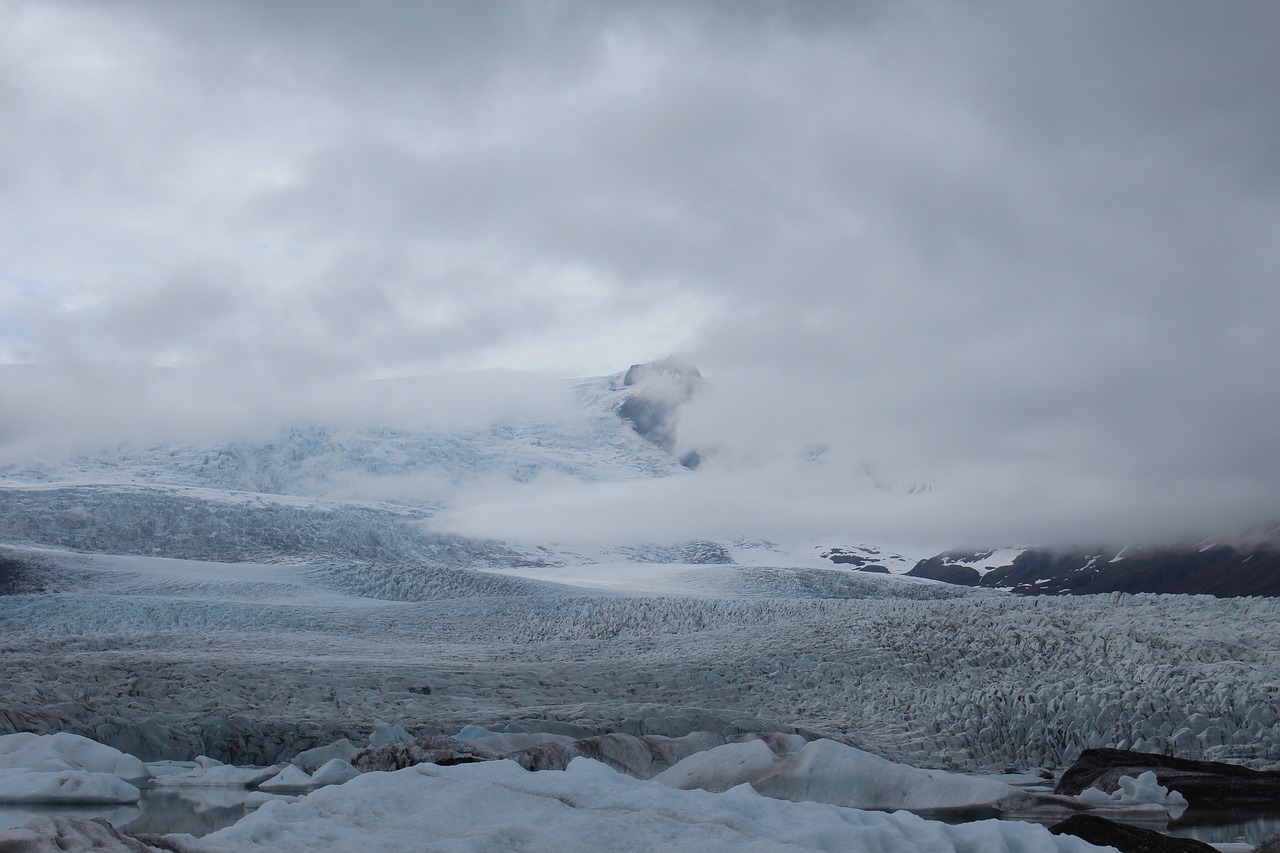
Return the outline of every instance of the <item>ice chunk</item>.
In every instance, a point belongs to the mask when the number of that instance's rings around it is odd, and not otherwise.
[[[1095,787],[1088,788],[1076,797],[1078,801],[1095,807],[1109,809],[1130,809],[1151,806],[1166,810],[1175,819],[1181,816],[1188,806],[1187,801],[1180,792],[1170,790],[1159,784],[1155,771],[1145,771],[1137,777],[1121,776],[1118,781],[1119,788],[1110,794]]]
[[[73,770],[34,770],[20,768],[0,768],[0,803],[105,804],[137,803],[140,799],[140,790],[113,774]]]
[[[289,763],[277,775],[259,785],[259,790],[266,792],[295,792],[309,790],[312,776],[295,765]]]
[[[991,779],[980,779],[934,770],[923,770],[894,763],[849,746],[825,739],[808,743],[798,750],[779,754],[761,740],[726,745],[694,754],[654,777],[655,781],[682,789],[700,788],[720,792],[747,783],[763,795],[787,800],[820,802],[859,808],[947,808],[994,803],[1023,796],[1016,788]]]
[[[221,787],[244,788],[252,787],[271,778],[277,774],[279,767],[239,767],[215,762],[208,766],[198,766],[182,774],[168,774],[154,778],[151,784],[155,787]]]
[[[309,791],[322,787],[333,785],[340,785],[360,775],[360,771],[347,762],[339,758],[334,758],[327,762],[312,774],[308,774],[293,765],[288,765],[277,775],[259,785],[259,790],[270,793],[293,793]]]
[[[311,787],[318,787],[332,785],[340,785],[360,775],[360,771],[355,768],[349,763],[341,759],[335,758],[328,762],[317,770],[311,777]]]
[[[409,742],[414,739],[400,725],[391,725],[381,719],[374,722],[374,730],[369,739],[369,747]]]
[[[309,773],[314,771],[326,763],[336,758],[349,762],[357,753],[359,749],[347,739],[343,738],[333,743],[301,752],[292,759],[292,764]]]
[[[23,768],[40,771],[82,771],[110,774],[126,781],[139,781],[148,779],[150,775],[144,764],[135,757],[87,738],[69,733],[58,733],[50,735],[39,735],[30,733],[0,734],[0,768]]]
[[[432,849],[456,851],[553,850],[563,853],[597,853],[605,840],[612,851],[642,851],[678,848],[710,853],[762,853],[780,850],[809,851],[842,849],[886,853],[1004,850],[1026,853],[1089,853],[1098,849],[1072,836],[1053,837],[1043,826],[1023,822],[983,821],[954,826],[925,820],[905,812],[882,814],[811,802],[787,802],[759,796],[744,786],[722,793],[683,791],[621,775],[598,762],[578,757],[566,771],[527,772],[511,760],[449,766],[421,765],[393,772],[369,772],[343,785],[321,789],[291,804],[270,803],[232,826],[204,836],[199,842],[209,851],[293,851],[338,850],[421,851],[427,837]]]

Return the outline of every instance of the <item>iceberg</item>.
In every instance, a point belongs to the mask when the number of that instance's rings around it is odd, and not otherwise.
[[[763,797],[744,784],[721,793],[698,790],[686,791],[625,776],[592,759],[576,758],[565,771],[527,771],[511,760],[449,766],[421,765],[392,772],[369,772],[341,786],[324,788],[293,803],[269,802],[232,826],[207,835],[198,842],[211,853],[378,849],[385,852],[517,850],[569,853],[695,849],[703,853],[762,853],[780,851],[860,850],[869,853],[906,853],[996,849],[1024,853],[1092,853],[1100,849],[1072,836],[1053,836],[1046,828],[1028,823],[987,820],[957,826],[928,821],[906,812],[886,814],[811,802],[791,802]]]
[[[0,804],[130,804],[140,802],[140,790],[112,774],[73,770],[46,771],[21,768],[0,768]]]
[[[728,744],[691,755],[654,777],[654,781],[680,789],[700,788],[711,791],[726,791],[745,783],[764,796],[795,801],[811,801],[864,809],[928,809],[955,808],[1024,799],[1026,795],[1009,785],[990,779],[979,779],[937,770],[923,770],[895,763],[850,746],[822,738],[791,751],[774,751],[764,739]]]

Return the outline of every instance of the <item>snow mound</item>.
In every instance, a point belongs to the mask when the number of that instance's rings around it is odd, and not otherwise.
[[[301,851],[375,848],[382,851],[479,851],[508,850],[594,853],[604,847],[617,851],[699,850],[705,853],[854,850],[881,853],[908,851],[1004,850],[1013,853],[1083,853],[1100,849],[1072,836],[1052,836],[1045,827],[1019,822],[984,821],[955,826],[925,820],[905,812],[881,814],[816,803],[793,803],[761,797],[744,785],[723,793],[684,791],[624,776],[593,760],[578,758],[564,771],[528,772],[509,760],[450,766],[422,765],[390,773],[368,773],[340,787],[324,788],[294,803],[270,802],[232,826],[205,836],[200,843],[210,851]]]
[[[823,739],[803,744],[800,748],[787,752],[784,740],[775,741],[783,750],[776,753],[764,739],[728,744],[689,756],[653,779],[658,782],[680,789],[700,788],[711,791],[725,791],[749,783],[759,794],[778,799],[819,802],[849,807],[875,809],[935,809],[990,804],[1023,796],[1014,787],[993,780],[973,778],[935,770],[922,770],[895,763],[839,742]]]

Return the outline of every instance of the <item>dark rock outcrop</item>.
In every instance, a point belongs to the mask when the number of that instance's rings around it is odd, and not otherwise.
[[[1196,761],[1155,754],[1112,749],[1087,749],[1063,775],[1055,789],[1055,793],[1075,796],[1090,786],[1108,792],[1116,790],[1120,776],[1136,777],[1146,771],[1153,771],[1161,785],[1181,793],[1188,801],[1189,811],[1251,809],[1273,810],[1280,801],[1280,773],[1256,771],[1243,766],[1218,762]]]
[[[1039,594],[1088,594],[1109,592],[1203,594],[1225,597],[1252,595],[1280,596],[1280,549],[1272,544],[1245,547],[1218,544],[1175,548],[1143,548],[1120,551],[1100,549],[1071,552],[1054,552],[1034,548],[1018,556],[1010,567],[993,570],[982,579],[981,585],[1011,589],[1016,592]]]
[[[977,586],[982,576],[978,571],[968,566],[954,564],[948,560],[949,554],[944,554],[921,561],[906,574],[909,576],[930,579],[958,585]]]
[[[1049,828],[1054,835],[1072,835],[1098,846],[1110,846],[1124,853],[1216,853],[1216,848],[1198,840],[1166,836],[1153,830],[1119,823],[1091,815],[1075,815]]]
[[[949,551],[919,562],[908,574],[961,585],[1008,589],[1019,594],[1098,594],[1115,592],[1183,594],[1205,594],[1221,597],[1252,596],[1280,596],[1280,543],[1268,540],[1245,546],[1200,543],[1186,547],[1132,548],[1027,549],[1012,559],[1009,565],[995,567],[983,574],[967,565],[990,553]]]
[[[629,423],[637,434],[670,453],[676,451],[676,424],[678,410],[706,386],[706,382],[696,367],[672,357],[657,362],[632,365],[625,374],[623,385],[636,390],[622,402],[618,415]],[[695,468],[702,463],[702,455],[696,449],[682,454],[679,462],[687,468]]]

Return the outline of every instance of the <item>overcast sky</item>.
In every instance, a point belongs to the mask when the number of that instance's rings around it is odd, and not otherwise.
[[[121,405],[155,366],[184,368],[235,410],[310,398],[349,380],[488,369],[594,376],[674,353],[698,365],[715,390],[682,424],[686,444],[713,445],[754,472],[746,483],[770,495],[738,518],[776,518],[790,490],[802,516],[806,483],[775,467],[778,458],[813,446],[898,490],[924,483],[934,490],[906,510],[865,500],[836,510],[894,536],[928,524],[952,539],[1150,535],[1256,523],[1280,515],[1280,3],[1257,2],[635,2],[80,2],[0,0],[0,364],[46,364],[60,379],[0,390],[0,440],[13,440],[45,413],[120,424],[138,408]],[[711,478],[682,492],[698,507],[722,495]],[[839,478],[812,492],[838,503]]]

